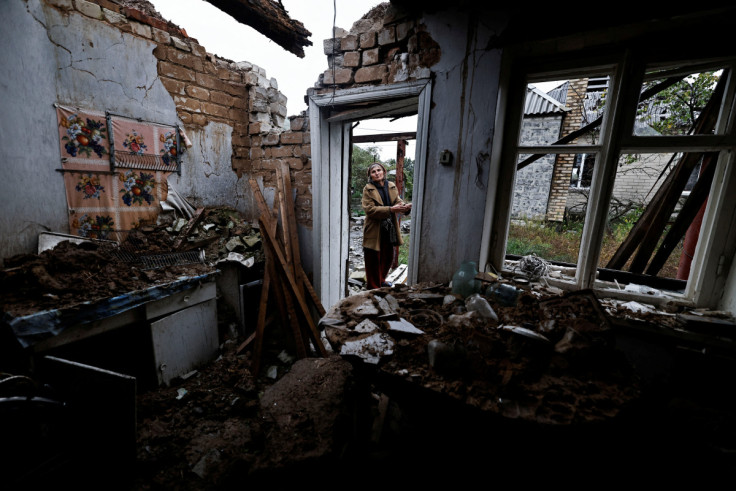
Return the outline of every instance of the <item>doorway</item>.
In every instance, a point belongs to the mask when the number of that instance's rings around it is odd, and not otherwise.
[[[329,307],[345,296],[347,291],[349,251],[350,169],[351,139],[352,126],[358,121],[381,118],[391,118],[417,114],[415,166],[413,192],[412,224],[410,236],[409,260],[406,283],[413,284],[416,280],[416,263],[418,255],[421,220],[423,177],[426,160],[426,140],[431,94],[431,81],[420,81],[377,87],[336,90],[325,94],[309,96],[309,110],[312,154],[313,236],[313,266],[314,286],[324,306]]]
[[[358,293],[367,289],[363,245],[363,229],[366,218],[361,205],[363,188],[368,181],[367,172],[372,162],[380,162],[387,170],[387,179],[395,184],[402,200],[407,203],[412,202],[414,178],[417,118],[415,114],[390,118],[371,119],[358,121],[352,124],[351,140],[350,173],[349,265],[347,291],[348,295]],[[408,277],[408,254],[410,245],[411,213],[403,215],[398,213],[399,233],[403,240],[403,245],[393,247],[393,260],[386,281],[392,284],[405,284]]]

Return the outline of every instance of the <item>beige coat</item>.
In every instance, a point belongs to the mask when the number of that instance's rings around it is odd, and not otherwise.
[[[397,219],[395,214],[391,214],[389,206],[384,206],[379,192],[374,183],[370,182],[364,186],[361,205],[366,215],[363,228],[363,247],[374,250],[380,251],[380,222],[391,215],[396,228],[399,244],[403,244],[403,242]],[[394,182],[388,181],[389,198],[392,206],[404,202],[399,196],[398,190]]]

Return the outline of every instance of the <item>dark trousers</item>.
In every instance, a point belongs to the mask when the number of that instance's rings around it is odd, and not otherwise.
[[[387,233],[381,232],[381,240],[380,251],[364,248],[364,261],[367,284],[368,289],[380,288],[389,272],[393,262],[394,256],[394,248],[391,243]]]

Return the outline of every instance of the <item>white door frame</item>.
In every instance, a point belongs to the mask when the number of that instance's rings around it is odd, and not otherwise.
[[[424,174],[426,165],[426,147],[431,97],[431,81],[424,80],[377,87],[364,87],[338,90],[325,94],[309,96],[309,108],[312,173],[313,251],[313,265],[314,287],[324,307],[328,309],[345,296],[347,276],[348,248],[349,170],[349,144],[352,119],[328,123],[330,107],[334,105],[346,105],[354,103],[379,102],[384,99],[418,98],[416,152],[408,274],[408,282],[412,284],[416,282],[423,195]]]

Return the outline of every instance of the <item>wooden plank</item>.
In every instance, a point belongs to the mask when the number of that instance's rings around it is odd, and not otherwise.
[[[403,132],[399,133],[389,133],[369,135],[352,135],[352,143],[366,143],[377,142],[394,141],[411,140],[416,139],[416,132]]]
[[[284,209],[285,213],[282,214],[282,219],[288,223],[288,235],[287,237],[292,246],[292,255],[294,263],[297,264],[301,263],[299,243],[296,228],[296,220],[294,210],[294,202],[292,197],[293,191],[291,184],[290,174],[288,165],[284,162],[282,162],[281,178],[283,182],[282,189],[289,205]]]
[[[320,316],[324,316],[326,312],[321,302],[319,297],[309,281],[307,276],[301,265],[302,264],[297,264],[298,274],[300,280],[305,287],[307,291],[310,295],[317,309]]]
[[[717,157],[713,154],[708,154],[704,159],[701,174],[676,219],[672,225],[651,262],[647,268],[646,274],[653,275],[657,275],[680,240],[685,234],[708,197],[715,172],[716,163],[714,161]]]
[[[294,257],[294,244],[291,238],[292,232],[292,222],[288,219],[289,213],[289,207],[287,203],[284,187],[284,180],[290,180],[287,165],[285,177],[283,167],[276,166],[277,184],[276,195],[274,201],[274,210],[280,210],[281,224],[282,232],[280,238],[280,242],[287,264],[286,266],[293,276],[295,274]],[[306,357],[306,346],[302,335],[293,301],[287,286],[281,282],[280,286],[284,302],[284,309],[282,309],[290,325],[294,338],[297,358],[302,358]],[[269,258],[273,259],[273,254],[269,254]]]
[[[302,266],[300,261],[296,261],[297,277],[306,288],[312,299],[320,315],[323,316],[326,312],[315,290],[309,280]],[[266,211],[266,215],[270,214],[268,207],[256,182],[254,179],[250,179],[250,183],[255,195],[257,204],[262,215]],[[272,223],[272,228],[270,231],[272,235],[275,235],[276,230]]]
[[[266,317],[268,306],[269,295],[271,288],[272,268],[267,266],[265,269],[259,308],[258,318],[256,326],[252,365],[254,374],[259,373],[262,350],[263,337],[265,332]],[[271,212],[261,192],[256,180],[252,178],[249,180],[255,199],[262,216],[272,217]],[[248,344],[244,343],[239,347],[238,353]],[[268,220],[268,226],[272,226],[273,220]]]
[[[284,255],[288,266],[294,275],[294,243],[291,239],[293,234],[292,227],[292,223],[289,217],[287,201],[284,185],[284,180],[290,180],[287,166],[285,178],[283,168],[276,166],[277,180],[277,190],[278,206],[280,211],[282,230],[281,239],[282,239]]]
[[[666,179],[618,249],[605,268],[612,269],[621,269],[637,248],[642,246],[631,264],[630,271],[638,273],[642,272],[648,261],[662,231],[693,169],[700,157],[698,153],[688,153],[683,156],[675,168],[668,175]],[[700,134],[708,133],[715,125],[721,100],[725,86],[726,77],[722,77],[705,108],[697,120],[695,133]],[[647,245],[647,241],[655,241],[651,246]]]
[[[270,253],[279,260],[274,262],[279,266],[280,270],[287,279],[287,284],[298,303],[302,313],[309,327],[309,333],[311,334],[313,343],[322,356],[327,356],[327,352],[322,343],[308,307],[304,299],[299,293],[295,279],[288,268],[282,252],[277,248],[273,238],[265,224],[263,224],[263,230],[265,233],[265,243]]]
[[[270,285],[270,280],[271,276],[267,267],[266,269],[263,282],[261,295],[259,304],[259,308],[256,329],[253,335],[255,338],[255,344],[253,352],[252,368],[254,376],[258,374],[260,369],[260,361],[262,353],[262,348],[263,336],[265,331],[266,317]],[[247,346],[247,342],[241,345],[238,349],[238,353]]]
[[[281,283],[280,286],[282,290],[285,303],[285,314],[291,327],[294,338],[296,354],[297,358],[305,358],[307,355],[307,346],[301,332],[301,328],[299,322],[292,297],[289,293],[288,288],[285,283]]]
[[[248,345],[254,341],[256,337],[256,333],[254,332],[245,340],[239,345],[236,351],[236,354],[240,354]]]
[[[282,322],[288,322],[294,335],[296,353],[299,358],[306,357],[307,342],[302,335],[295,306],[287,284],[274,282],[278,277],[277,271],[274,265],[274,251],[284,249],[277,237],[278,223],[278,209],[282,209],[282,229],[288,230],[292,229],[287,218],[289,208],[286,204],[283,190],[278,190],[278,197],[274,201],[273,211],[269,210],[268,206],[255,180],[249,179],[258,206],[261,213],[260,221],[263,235],[277,243],[271,243],[272,247],[267,250],[267,261],[266,276],[264,280],[264,291],[259,309],[259,320],[257,325],[256,342],[254,353],[254,371],[259,371],[263,337],[265,330],[265,319],[267,304],[264,300],[263,295],[267,295],[267,285],[274,281],[273,286],[280,310],[286,317],[282,316]],[[292,261],[287,266],[292,275],[296,278],[297,266],[303,275],[300,264]],[[282,176],[281,172],[277,170],[277,174]],[[324,309],[320,315],[324,315]]]
[[[204,208],[200,206],[196,211],[194,215],[190,219],[185,227],[181,229],[178,236],[175,240],[173,246],[173,250],[178,250],[181,246],[183,241],[187,236],[190,231],[195,227],[198,222],[202,219],[203,215]]]
[[[269,224],[273,221],[274,215],[269,208],[261,192],[256,180],[250,177],[249,182],[256,200],[256,204],[258,208],[261,215],[265,215],[270,217]],[[275,229],[274,227],[273,233],[275,233]]]

